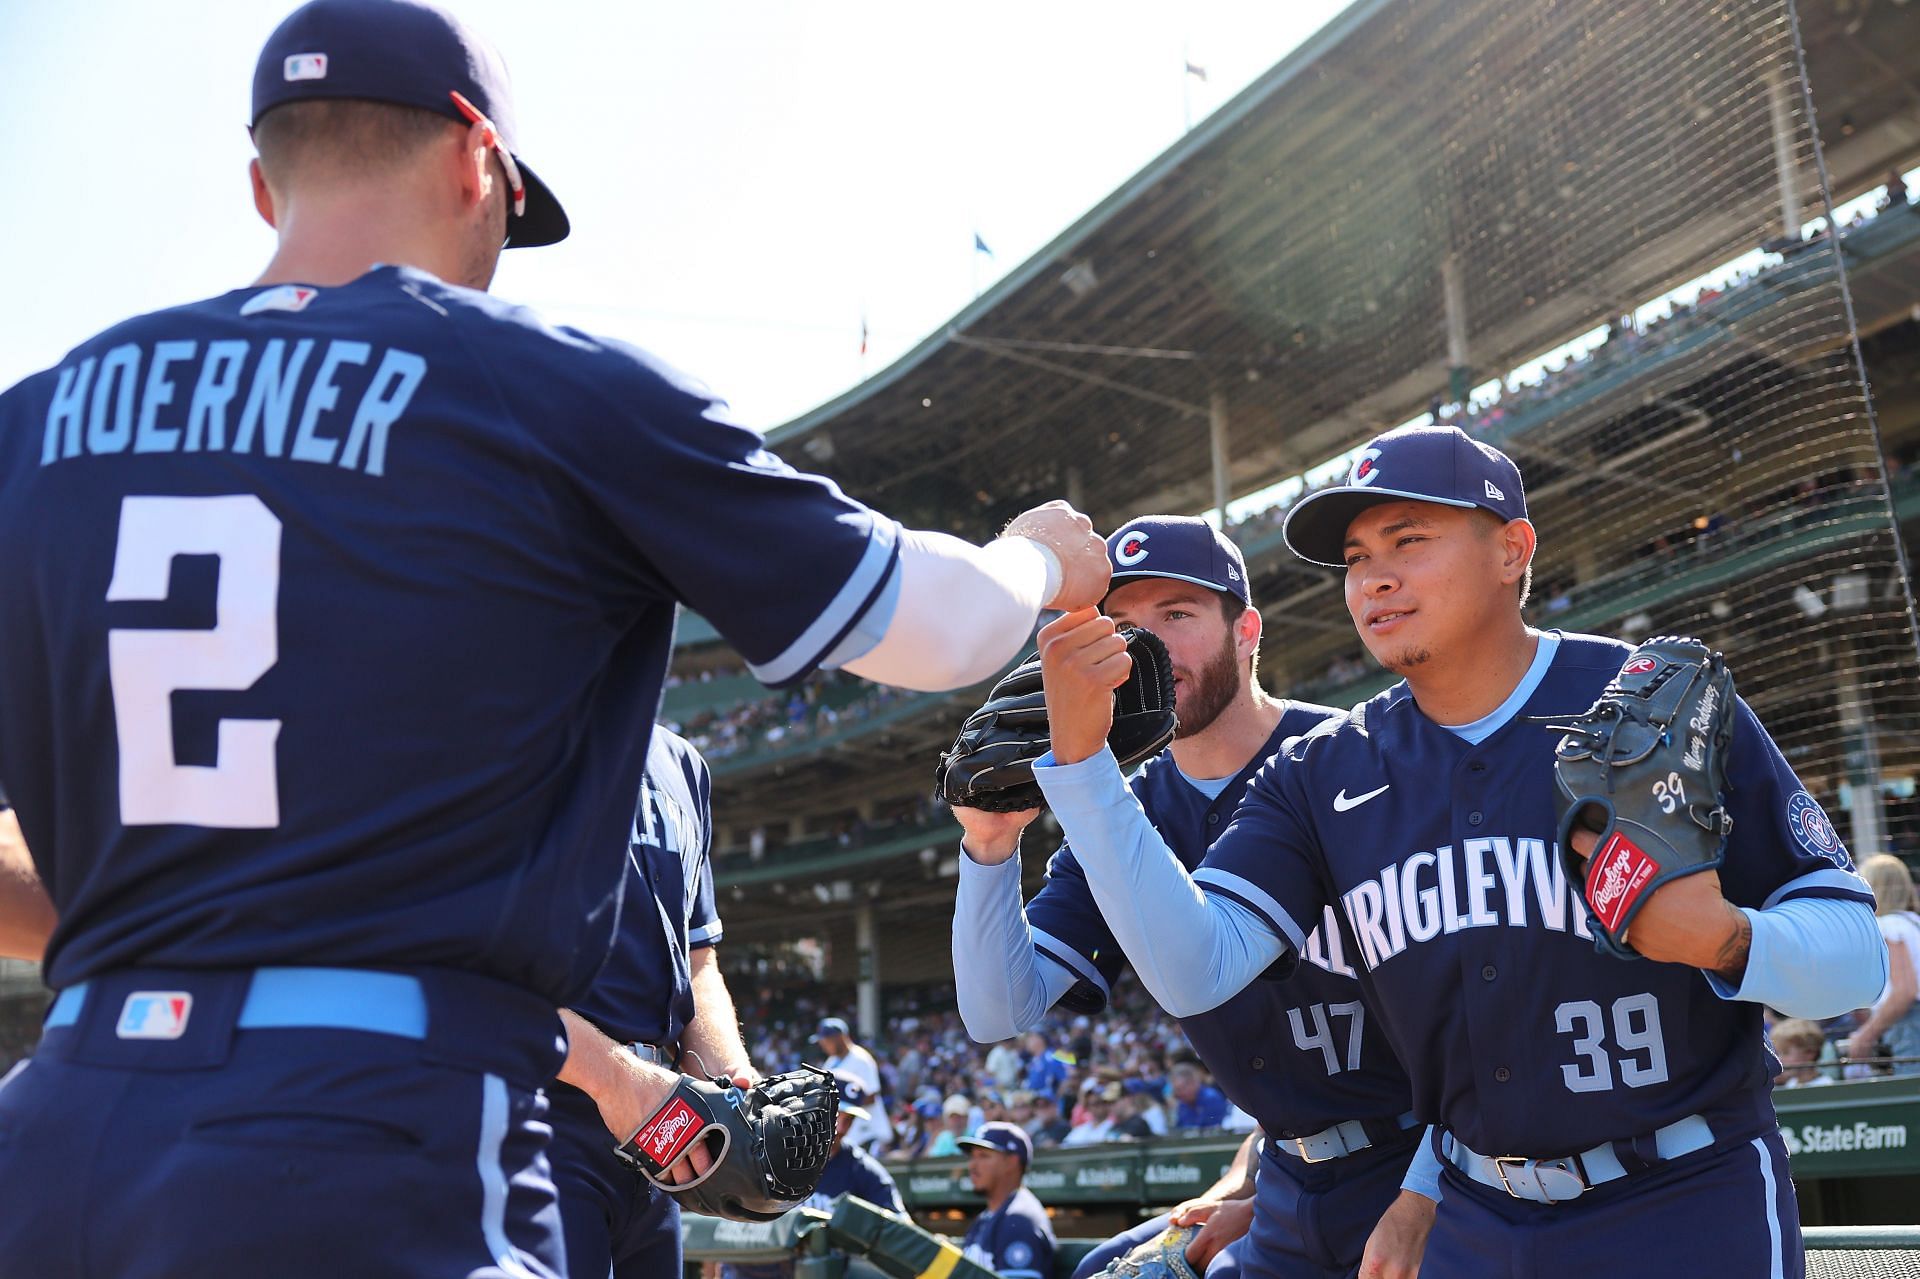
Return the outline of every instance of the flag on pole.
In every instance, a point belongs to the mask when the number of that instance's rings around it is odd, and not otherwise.
[[[866,314],[862,313],[860,328],[860,341],[859,354],[864,357],[868,352],[868,326]]]
[[[1188,60],[1185,64],[1185,73],[1196,78],[1203,82],[1208,82],[1208,75],[1206,70],[1203,66],[1197,65]]]
[[[993,251],[986,243],[979,233],[975,230],[974,235],[974,251],[977,253],[984,253],[990,258],[994,257]]]

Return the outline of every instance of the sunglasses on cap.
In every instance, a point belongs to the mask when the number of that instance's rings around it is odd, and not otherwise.
[[[449,95],[457,109],[472,123],[482,126],[484,143],[493,149],[503,165],[513,198],[513,211],[515,218],[524,216],[526,208],[526,190],[520,170],[512,155],[505,147],[498,130],[491,120],[458,91],[449,91]]]

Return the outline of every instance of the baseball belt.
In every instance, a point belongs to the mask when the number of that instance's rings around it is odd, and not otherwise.
[[[1657,1130],[1647,1139],[1607,1142],[1576,1154],[1553,1159],[1538,1159],[1516,1156],[1485,1156],[1472,1151],[1450,1133],[1441,1134],[1440,1153],[1448,1162],[1475,1181],[1519,1199],[1546,1204],[1569,1202],[1591,1189],[1712,1145],[1715,1137],[1707,1120],[1696,1113]],[[1652,1147],[1652,1158],[1642,1153]]]
[[[1316,1163],[1348,1156],[1383,1144],[1418,1126],[1410,1110],[1394,1120],[1346,1120],[1311,1135],[1294,1138],[1271,1136],[1266,1139],[1276,1151],[1307,1163]]]

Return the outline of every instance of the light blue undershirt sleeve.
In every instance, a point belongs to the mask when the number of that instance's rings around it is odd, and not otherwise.
[[[1737,989],[1711,971],[1703,974],[1719,998],[1764,1004],[1790,1017],[1820,1020],[1871,1005],[1883,991],[1888,978],[1889,956],[1870,907],[1863,902],[1830,898],[1793,898],[1760,910],[1741,908],[1753,926],[1747,968]]]
[[[1532,696],[1550,668],[1560,641],[1559,634],[1544,632],[1539,634],[1535,655],[1528,669],[1514,689],[1501,705],[1488,715],[1466,725],[1441,727],[1474,745],[1480,744],[1511,720]]]
[[[952,946],[958,1008],[969,1034],[979,1043],[994,1043],[1041,1025],[1048,1010],[1079,980],[1078,976],[1035,949],[1021,899],[1021,864],[1018,855],[999,865],[987,866],[974,861],[961,847]]]
[[[1110,750],[1072,765],[1055,765],[1050,752],[1034,764],[1034,775],[1068,838],[1106,922],[1145,987],[1167,1013],[1180,1019],[1211,1010],[1235,995],[1288,951],[1287,943],[1249,909],[1221,896],[1203,893],[1154,828],[1126,783]]]
[[[1417,1147],[1402,1183],[1402,1189],[1415,1193],[1439,1203],[1444,1195],[1441,1186],[1441,1162],[1434,1148],[1434,1129],[1429,1126]]]

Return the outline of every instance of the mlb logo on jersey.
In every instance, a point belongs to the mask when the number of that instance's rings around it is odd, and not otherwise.
[[[283,77],[288,82],[325,79],[327,72],[328,58],[325,53],[302,53],[288,56],[283,62]]]
[[[127,996],[116,1029],[116,1036],[122,1039],[177,1040],[184,1034],[192,1005],[192,994],[181,991],[136,991]]]
[[[268,311],[298,312],[304,309],[317,295],[318,290],[308,286],[284,285],[266,291],[255,296],[242,305],[239,312],[243,316],[249,316]]]

